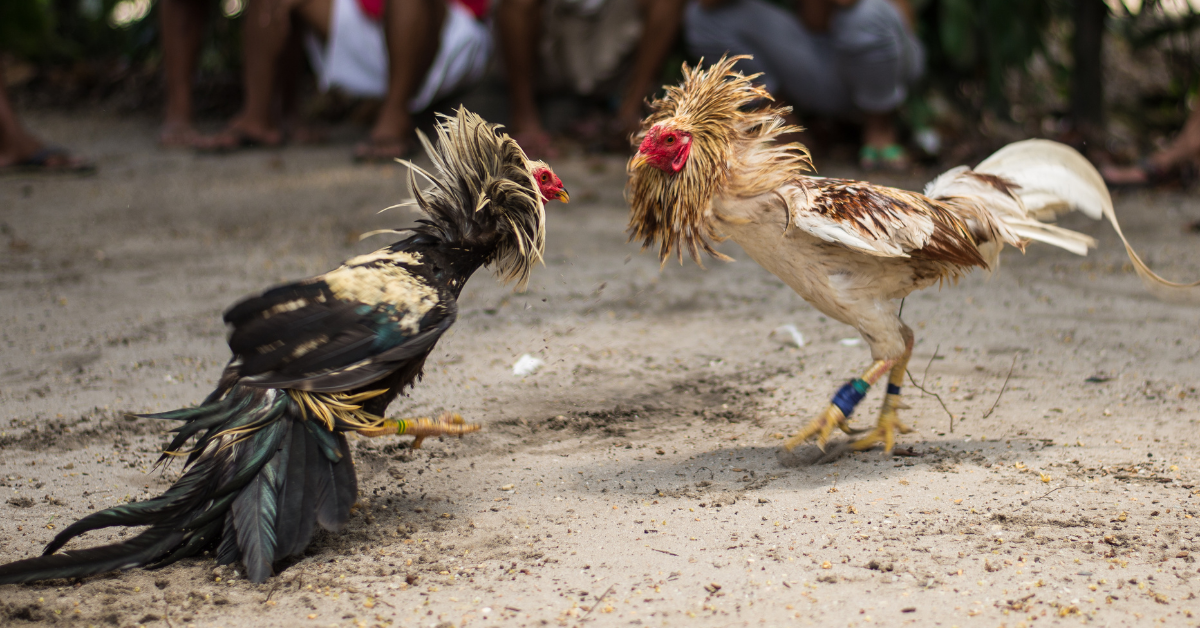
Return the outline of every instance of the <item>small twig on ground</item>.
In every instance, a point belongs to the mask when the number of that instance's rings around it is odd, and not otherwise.
[[[164,621],[169,628],[174,628],[173,624],[169,618],[170,608],[169,602],[164,599],[164,613],[163,617]]]
[[[1080,486],[1071,485],[1069,486],[1062,486],[1052,489],[1046,493],[1036,498],[1029,500],[1026,505],[1033,502],[1047,497],[1052,493],[1062,489],[1071,488],[1083,488]]]
[[[668,551],[654,548],[649,548],[653,551],[654,551],[678,557],[678,554],[673,553]]]
[[[612,591],[615,585],[610,585],[610,586],[596,601],[585,613],[580,619],[580,622],[584,621],[590,614]]]
[[[1021,352],[1017,350],[1014,354],[1012,362],[1001,389],[996,399],[988,410],[983,414],[982,418],[987,419],[993,412],[1005,390],[1010,379],[1017,360]]]
[[[921,383],[923,387],[927,379],[928,371],[933,361],[937,358],[939,349],[940,349],[940,344],[935,346],[935,350],[933,354],[928,362],[923,374],[923,377]],[[911,374],[909,374],[911,380],[912,379]]]
[[[953,434],[954,428],[954,417],[940,396],[936,393],[927,390],[921,385],[917,383],[911,372],[906,370],[906,371],[914,387],[915,387],[923,393],[933,396],[939,403],[950,419],[950,426],[949,431]]]

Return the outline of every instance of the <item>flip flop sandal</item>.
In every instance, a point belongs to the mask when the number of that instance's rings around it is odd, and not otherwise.
[[[25,173],[67,174],[92,174],[96,172],[96,165],[89,161],[74,157],[67,149],[59,146],[47,145],[39,149],[32,154],[4,168],[0,168],[0,172]],[[61,163],[52,163],[59,160]]]
[[[215,155],[226,154],[248,149],[277,148],[283,146],[283,141],[271,142],[252,136],[240,130],[232,129],[228,133],[233,139],[233,143],[209,144],[203,144],[204,139],[194,147],[195,153]],[[214,137],[220,137],[224,132]]]
[[[879,149],[880,165],[883,169],[894,172],[904,172],[908,170],[911,165],[911,161],[906,150],[901,146],[897,144],[891,144]]]
[[[865,145],[861,147],[859,155],[859,164],[862,169],[866,171],[874,171],[879,168],[880,158],[880,151],[875,146]]]
[[[898,144],[890,144],[881,148],[865,145],[860,150],[860,165],[864,170],[871,171],[906,172],[912,164],[906,150]]]

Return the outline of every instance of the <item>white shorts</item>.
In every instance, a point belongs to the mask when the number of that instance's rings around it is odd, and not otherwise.
[[[323,44],[314,36],[309,36],[306,42],[310,60],[322,91],[337,86],[352,96],[378,98],[385,96],[387,85],[387,50],[382,24],[369,18],[362,10],[357,0],[334,0],[329,40]],[[423,110],[436,100],[479,80],[486,70],[491,51],[491,36],[487,26],[476,20],[469,10],[457,2],[449,1],[436,55],[422,84],[409,103],[409,111],[416,112]]]

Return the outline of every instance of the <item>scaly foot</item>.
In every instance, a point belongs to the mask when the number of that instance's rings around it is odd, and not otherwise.
[[[436,420],[425,417],[397,420],[385,420],[380,427],[361,429],[357,431],[364,436],[373,437],[388,435],[412,435],[416,437],[412,445],[414,449],[419,448],[425,438],[447,435],[459,436],[480,430],[482,426],[472,423],[466,423],[462,417],[456,413],[444,412]]]
[[[901,423],[894,408],[885,408],[881,413],[876,427],[867,435],[851,444],[851,448],[857,450],[864,450],[869,449],[882,442],[885,446],[885,452],[890,453],[894,447],[896,431],[902,434],[912,433],[913,429],[906,426]]]
[[[836,405],[830,404],[820,416],[803,429],[785,441],[784,446],[790,452],[796,447],[816,435],[818,447],[823,450],[834,427],[838,427],[848,434],[857,434],[863,431],[854,429],[849,426],[843,413]]]

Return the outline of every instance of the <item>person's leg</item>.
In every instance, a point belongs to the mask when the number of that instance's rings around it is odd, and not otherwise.
[[[280,129],[287,142],[301,144],[319,144],[328,140],[328,133],[322,125],[306,120],[300,110],[300,90],[303,65],[305,61],[304,39],[305,27],[292,28],[280,58],[276,89],[279,95],[279,109]]]
[[[333,0],[303,0],[295,4],[284,0],[250,0],[243,17],[243,69],[244,103],[241,110],[221,132],[198,143],[202,148],[213,150],[228,150],[251,144],[274,146],[282,143],[283,138],[276,106],[277,87],[280,80],[280,68],[290,41],[296,35],[297,19],[307,22],[319,36],[327,36]]]
[[[388,55],[388,78],[387,91],[374,126],[370,132],[368,142],[357,147],[355,153],[357,157],[368,159],[403,157],[409,152],[410,140],[414,127],[409,105],[425,77],[437,53],[442,26],[446,18],[447,8],[443,0],[386,0],[383,23]]]
[[[624,135],[634,132],[640,127],[644,99],[659,88],[659,81],[666,58],[674,44],[681,25],[686,0],[641,0],[642,31],[623,97],[616,114],[616,130]]]
[[[51,170],[79,170],[92,168],[90,162],[72,156],[63,149],[50,147],[27,130],[21,123],[7,96],[4,58],[0,54],[0,168],[26,165]]]
[[[538,44],[542,35],[542,0],[501,0],[496,8],[495,21],[502,56],[506,72],[509,98],[509,119],[512,135],[531,158],[552,157],[549,135],[542,125],[535,95],[535,78],[538,72]]]
[[[801,112],[831,115],[844,112],[849,106],[845,85],[832,66],[833,55],[826,36],[811,32],[801,23],[796,14],[761,0],[732,0],[713,8],[704,8],[695,0],[686,8],[684,23],[685,39],[689,50],[694,56],[703,57],[706,63],[714,62],[724,55],[751,54],[753,59],[739,61],[737,69],[745,74],[762,73],[758,81],[775,97],[785,99]]]
[[[895,5],[887,0],[861,0],[851,7],[838,10],[833,17],[830,29],[837,60],[837,68],[848,87],[853,106],[866,114],[863,132],[864,155],[879,153],[898,153],[890,158],[885,154],[882,160],[903,167],[902,152],[898,151],[894,117],[895,111],[907,97],[909,84],[920,72],[921,49],[907,29],[905,19]]]
[[[159,137],[159,145],[166,147],[187,147],[192,145],[198,137],[193,124],[192,89],[205,24],[210,4],[204,0],[163,0],[159,7],[165,88],[166,92],[163,123]]]
[[[1179,135],[1163,150],[1151,156],[1149,160],[1154,166],[1164,170],[1172,168],[1185,161],[1200,159],[1200,107],[1192,111]]]
[[[1200,162],[1200,108],[1192,111],[1179,134],[1168,146],[1144,159],[1141,163],[1130,166],[1106,166],[1101,168],[1101,174],[1107,183],[1115,185],[1142,185],[1156,183],[1173,176],[1180,165],[1189,161]]]

